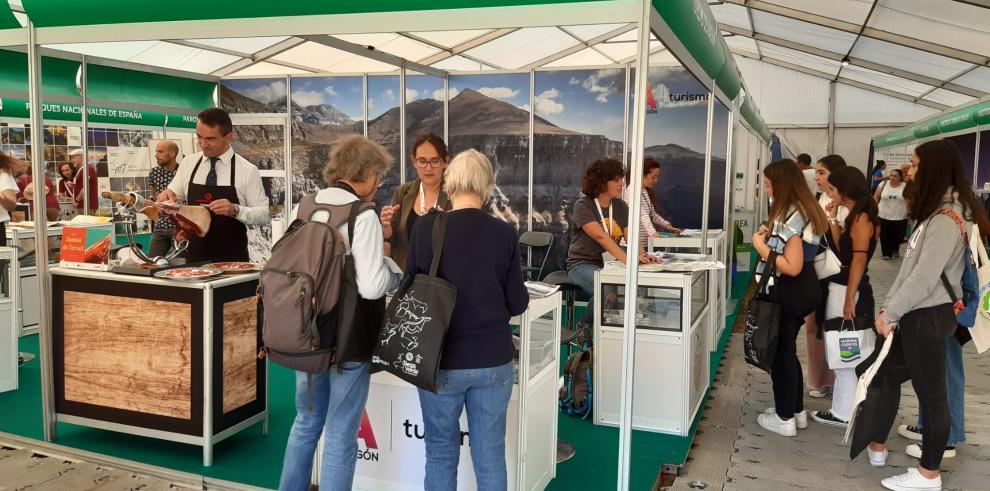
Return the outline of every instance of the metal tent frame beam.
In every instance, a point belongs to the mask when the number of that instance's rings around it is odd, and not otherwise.
[[[244,58],[213,72],[212,75],[219,77],[227,76],[261,62],[271,62],[287,66],[284,62],[279,62],[271,58],[302,44],[306,41],[296,37],[291,37],[274,45],[259,51],[249,58]],[[308,71],[312,72],[310,68],[304,68]]]
[[[327,35],[321,35],[319,36],[301,36],[301,38],[314,43],[395,66],[398,68],[406,68],[423,74],[432,75],[438,77],[447,77],[446,71],[423,64],[406,60],[398,56],[394,55],[378,50],[371,46],[364,46]]]
[[[850,79],[843,77],[839,77],[836,82],[855,87],[872,92],[930,107],[941,111],[949,108],[949,106],[928,100],[916,100],[915,96],[910,96],[896,91]],[[732,48],[732,53],[742,57],[763,62],[783,68],[785,68],[830,81],[834,79],[834,75],[798,65],[766,56],[761,57],[738,49]]]

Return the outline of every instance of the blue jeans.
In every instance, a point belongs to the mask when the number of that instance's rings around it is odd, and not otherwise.
[[[595,294],[594,287],[594,273],[602,269],[602,267],[595,264],[587,263],[583,263],[575,266],[568,270],[568,274],[574,284],[580,287],[589,298],[586,310],[579,322],[591,324],[593,319]]]
[[[966,442],[964,419],[964,409],[965,379],[962,352],[962,347],[953,335],[946,340],[947,382],[947,389],[950,418],[950,433],[947,446],[955,446]],[[918,426],[923,426],[923,419],[919,411]]]
[[[466,406],[469,433],[468,438],[478,491],[503,491],[507,489],[507,474],[505,458],[505,443],[507,410],[513,386],[514,370],[512,362],[497,367],[477,369],[439,370],[437,378],[437,394],[419,389],[419,394],[425,429],[426,462],[424,488],[431,491],[457,491],[457,471],[462,441],[460,422],[461,413]]]
[[[287,444],[279,487],[279,491],[308,491],[310,487],[315,449],[322,433],[324,444],[320,470],[319,487],[321,491],[346,491],[352,488],[358,450],[357,433],[367,399],[370,379],[367,363],[344,363],[342,373],[335,367],[326,373],[311,375],[311,382],[307,383],[308,373],[296,371],[296,406],[297,414],[290,432]]]

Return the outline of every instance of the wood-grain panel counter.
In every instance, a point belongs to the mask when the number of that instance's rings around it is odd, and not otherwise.
[[[267,364],[256,356],[261,345],[261,331],[257,321],[255,291],[258,281],[258,273],[224,275],[211,281],[188,282],[61,268],[52,268],[55,409],[59,421],[203,446],[204,465],[211,465],[213,444],[261,421],[267,434]]]

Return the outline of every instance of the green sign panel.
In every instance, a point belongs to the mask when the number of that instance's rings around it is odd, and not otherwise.
[[[726,52],[722,44],[722,36],[709,6],[705,0],[653,0],[652,4],[666,23],[711,79],[716,79],[726,61]]]
[[[197,116],[177,114],[167,114],[167,120],[166,127],[173,128],[182,128],[195,129],[198,120]]]
[[[150,126],[165,126],[165,114],[161,113],[140,111],[117,107],[87,107],[88,119],[90,123]],[[81,121],[82,107],[77,104],[55,103],[43,103],[43,116],[45,120],[76,122]],[[28,101],[21,99],[0,99],[0,117],[26,119],[30,117],[30,105]]]
[[[912,133],[914,138],[921,139],[938,135],[940,132],[938,120],[930,120],[913,127]]]
[[[976,123],[982,125],[990,125],[990,101],[976,106],[974,113]]]
[[[949,133],[974,127],[976,125],[975,118],[975,112],[973,106],[962,110],[953,112],[938,118],[938,128],[941,133]]]

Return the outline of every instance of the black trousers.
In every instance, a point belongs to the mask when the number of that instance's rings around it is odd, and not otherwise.
[[[881,252],[884,257],[889,257],[898,252],[900,245],[903,241],[907,227],[907,220],[892,221],[888,220],[880,219],[881,230],[880,237]]]
[[[800,412],[804,410],[803,404],[804,384],[802,368],[797,355],[796,341],[798,332],[804,321],[803,316],[795,315],[787,309],[782,309],[779,334],[776,355],[771,368],[771,374],[776,412],[779,417],[786,420],[794,417],[794,412]]]
[[[870,385],[868,399],[875,401],[875,419],[864,423],[872,425],[870,433],[872,441],[884,443],[896,418],[900,400],[901,384],[910,379],[919,400],[919,410],[925,423],[922,430],[922,455],[919,463],[926,469],[938,470],[948,441],[950,429],[950,417],[947,394],[945,343],[958,327],[950,303],[911,311],[900,319],[890,352]]]

